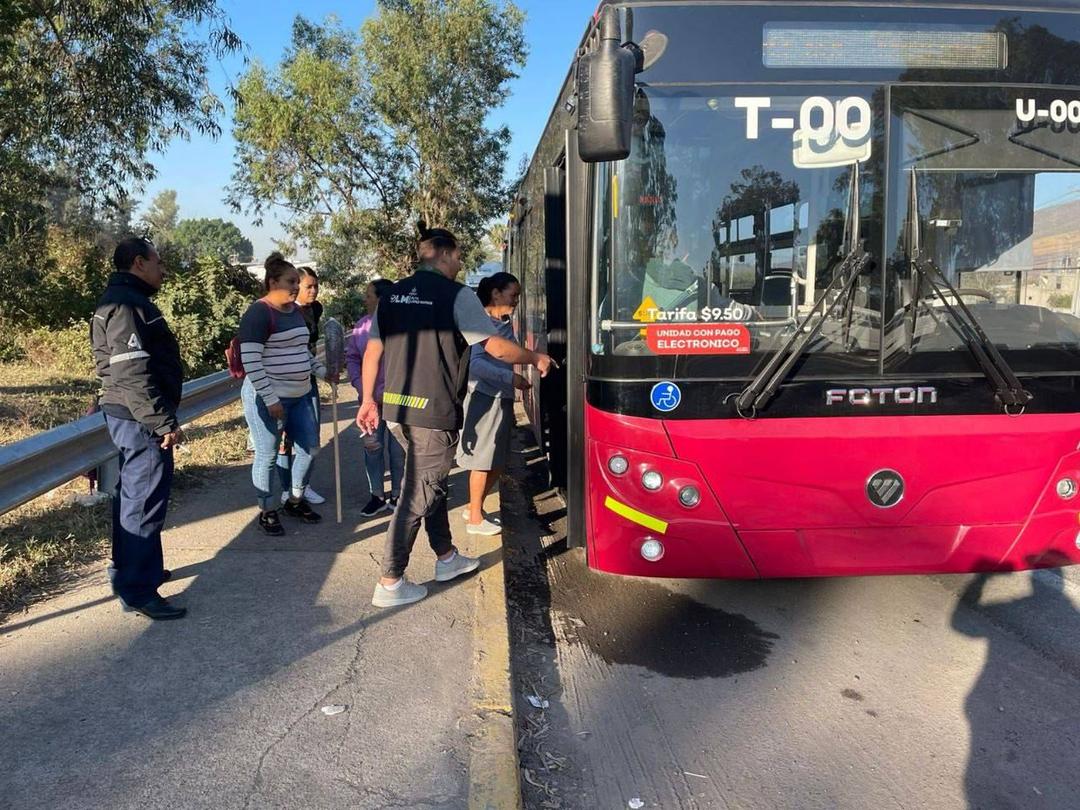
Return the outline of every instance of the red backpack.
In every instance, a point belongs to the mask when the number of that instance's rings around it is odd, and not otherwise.
[[[235,379],[242,379],[247,375],[242,362],[239,335],[235,335],[224,352],[227,363],[227,368],[231,377]],[[270,316],[270,326],[267,335],[267,340],[273,334],[275,327],[275,309],[263,297],[257,300],[267,306]]]

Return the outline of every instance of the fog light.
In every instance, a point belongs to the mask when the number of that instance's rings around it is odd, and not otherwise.
[[[1066,500],[1073,498],[1077,493],[1077,485],[1075,481],[1068,476],[1059,480],[1056,485],[1056,491],[1059,497]]]
[[[642,484],[647,490],[654,491],[659,490],[663,484],[663,477],[658,471],[652,470],[647,470],[642,476]]]
[[[628,469],[629,463],[626,457],[621,455],[614,455],[608,459],[608,468],[613,474],[620,475],[624,474]]]
[[[654,538],[647,538],[642,544],[640,550],[642,557],[648,561],[653,562],[660,560],[664,554],[664,546],[660,541]]]
[[[701,498],[699,490],[691,484],[680,489],[678,497],[681,504],[688,508],[693,508],[699,504]]]
[[[1080,532],[1078,532],[1076,537],[1075,540],[1075,544],[1078,549],[1080,549]]]

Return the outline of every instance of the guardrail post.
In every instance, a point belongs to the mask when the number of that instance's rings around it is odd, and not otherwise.
[[[96,473],[97,489],[98,493],[103,493],[111,497],[117,497],[120,473],[119,462],[119,456],[111,458],[99,466]]]

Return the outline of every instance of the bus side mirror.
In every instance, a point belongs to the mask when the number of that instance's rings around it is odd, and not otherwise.
[[[620,44],[621,32],[616,10],[609,6],[604,9],[600,24],[600,42],[596,49],[580,57],[577,66],[578,124],[578,149],[581,160],[586,163],[622,160],[630,155],[634,100],[634,75],[643,68],[644,56],[640,48],[632,43]]]

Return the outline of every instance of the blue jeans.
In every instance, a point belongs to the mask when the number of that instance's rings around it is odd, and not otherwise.
[[[276,466],[282,491],[287,491],[291,489],[293,458],[293,443],[291,438],[286,432],[278,451]],[[310,394],[316,427],[317,431],[321,422],[321,407],[316,379],[312,377],[312,389]]]
[[[400,494],[405,462],[405,451],[401,444],[392,436],[385,421],[381,420],[375,434],[381,446],[380,450],[373,452],[364,449],[364,460],[371,496],[382,498],[385,492],[384,481],[386,453],[389,457],[391,480],[391,496],[396,497]]]
[[[113,561],[116,571],[113,584],[118,595],[131,607],[142,606],[155,596],[163,575],[163,559],[161,533],[165,520],[173,476],[173,451],[160,449],[161,440],[138,422],[105,415],[108,432],[119,452],[120,472],[118,490],[112,499],[113,515],[112,537]]]
[[[319,433],[312,408],[310,395],[279,399],[284,411],[284,418],[280,424],[270,415],[266,405],[246,378],[240,391],[244,412],[255,447],[255,453],[252,468],[252,481],[258,495],[259,506],[264,512],[276,508],[274,494],[271,490],[273,473],[283,429],[291,437],[293,444],[293,460],[291,470],[291,494],[300,498],[307,483],[314,453],[319,444]]]

